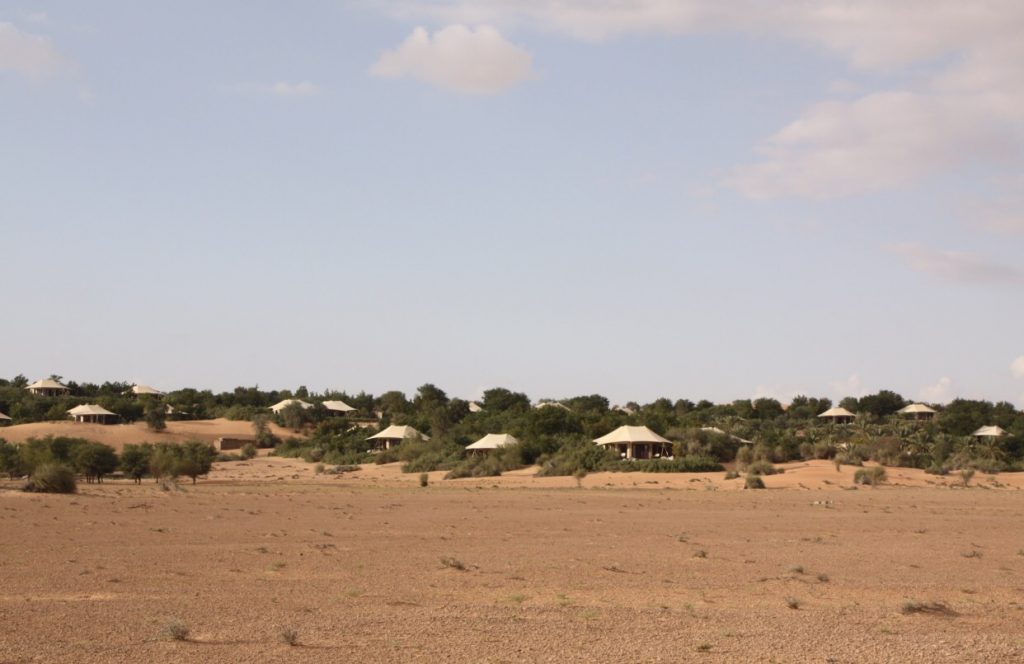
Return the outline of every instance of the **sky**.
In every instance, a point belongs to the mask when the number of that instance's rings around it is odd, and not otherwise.
[[[600,392],[612,400],[789,398],[799,393],[838,399],[892,388],[908,398],[942,403],[958,396],[1024,403],[1024,13],[1018,0],[817,0],[438,0],[89,2],[0,0],[0,377],[61,375],[76,382],[131,381],[165,389],[259,387],[412,392],[427,381],[465,399],[498,385],[544,399]]]

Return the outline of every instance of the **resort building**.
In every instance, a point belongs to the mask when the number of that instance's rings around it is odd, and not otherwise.
[[[45,379],[34,382],[25,388],[35,395],[50,397],[57,397],[65,395],[70,392],[70,388],[57,381],[50,379]]]
[[[11,423],[13,419],[0,411],[0,427]]]
[[[630,459],[648,459],[666,457],[671,457],[673,453],[673,443],[645,426],[636,426],[624,425],[593,441],[600,446],[613,448],[621,458]]]
[[[984,438],[1001,437],[1007,434],[1005,430],[998,426],[982,426],[972,433],[971,436],[978,440],[979,442]]]
[[[113,424],[119,419],[118,415],[100,406],[92,404],[79,405],[67,411],[67,414],[77,422],[82,423]]]
[[[897,411],[897,414],[902,415],[914,420],[928,421],[933,419],[937,411],[924,404],[916,403],[907,406]]]
[[[816,417],[828,420],[834,424],[848,424],[853,422],[856,416],[855,414],[839,406],[828,409]]]
[[[356,411],[357,409],[340,400],[323,401],[323,405],[332,416],[343,416]]]
[[[378,451],[391,449],[393,447],[397,446],[408,439],[429,441],[430,437],[423,434],[411,426],[407,426],[391,425],[380,432],[366,439],[371,443],[373,449]]]
[[[297,399],[288,399],[278,402],[269,408],[275,413],[279,413],[290,405],[296,403],[302,406],[302,408],[307,409],[312,408],[313,404]]]
[[[136,384],[131,389],[131,394],[135,396],[145,396],[145,395],[157,397],[161,397],[165,396],[165,393],[152,387],[146,385]]]
[[[483,411],[482,405],[475,401],[470,401],[468,405],[468,409],[470,413],[478,413]]]
[[[500,434],[488,434],[477,441],[467,446],[465,450],[481,453],[486,453],[502,447],[518,444],[518,440],[509,434],[502,433]]]

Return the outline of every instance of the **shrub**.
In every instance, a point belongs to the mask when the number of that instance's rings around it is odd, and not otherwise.
[[[949,474],[949,470],[946,466],[935,464],[925,467],[924,473],[931,474],[939,476],[945,476]]]
[[[762,478],[757,475],[748,475],[745,480],[744,489],[765,489],[765,485]]]
[[[960,476],[962,483],[964,487],[968,487],[971,480],[975,473],[974,469],[964,469],[960,471]]]
[[[787,597],[785,601],[788,608],[796,610],[800,608],[800,602],[797,598],[793,597]]]
[[[443,566],[461,571],[465,571],[467,568],[465,564],[460,560],[453,557],[443,557],[439,560]]]
[[[177,641],[185,641],[188,639],[190,632],[189,628],[180,620],[175,619],[168,623],[164,628],[163,633],[166,638]]]
[[[582,488],[582,480],[588,475],[587,471],[582,469],[578,469],[573,475],[573,476],[577,483],[577,488]]]
[[[740,476],[739,475],[738,471],[734,470],[731,470],[726,472],[725,476],[725,480],[729,480],[736,479]]]
[[[427,487],[429,484],[429,477],[428,473],[424,472],[419,475],[419,483],[420,487]]]
[[[884,482],[887,478],[887,474],[885,468],[880,466],[876,466],[869,468],[862,468],[857,470],[854,477],[855,484],[859,484],[875,486]]]
[[[781,469],[778,469],[769,462],[761,460],[762,461],[756,461],[748,465],[747,470],[748,475],[771,475],[785,472]]]
[[[325,471],[325,465],[322,463],[317,463],[314,467],[314,473],[317,475],[323,474]]]
[[[956,615],[956,612],[942,602],[937,602],[905,601],[900,608],[900,612],[906,615],[921,613],[941,615]]]
[[[242,446],[240,453],[240,458],[244,460],[248,460],[253,458],[257,455],[257,451],[255,447],[252,443],[247,443]]]
[[[25,491],[48,493],[76,493],[77,489],[74,471],[66,465],[58,463],[45,463],[35,469],[28,483],[25,487]]]
[[[289,627],[285,627],[280,630],[279,637],[282,643],[291,646],[295,646],[299,643],[297,630]]]

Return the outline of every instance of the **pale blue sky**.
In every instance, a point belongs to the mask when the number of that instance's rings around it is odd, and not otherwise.
[[[496,384],[545,398],[599,392],[612,399],[789,397],[798,392],[836,397],[888,388],[936,402],[960,396],[1024,401],[1024,330],[1024,67],[1024,12],[1012,2],[974,3],[966,16],[954,1],[900,6],[868,0],[846,14],[824,11],[836,4],[679,1],[377,2],[1,2],[0,7],[0,277],[4,281],[0,376],[61,374],[78,381],[133,380],[168,389],[189,386],[229,389],[237,385],[409,391],[428,381],[467,399]]]

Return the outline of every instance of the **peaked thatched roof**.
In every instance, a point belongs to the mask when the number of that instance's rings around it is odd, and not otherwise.
[[[131,389],[132,393],[136,395],[143,395],[164,396],[165,393],[148,385],[136,384]]]
[[[937,411],[924,404],[917,403],[911,404],[897,411],[898,414],[935,414]]]
[[[0,413],[0,420],[11,421],[12,421],[12,418],[1,412]]]
[[[597,445],[604,445],[624,443],[662,443],[671,444],[671,442],[645,426],[639,426],[623,425],[606,435],[594,440]]]
[[[403,425],[391,425],[382,431],[374,435],[367,438],[366,440],[382,439],[403,440],[409,438],[414,438],[424,440],[430,440],[429,436],[423,434],[411,426]]]
[[[977,437],[1000,437],[1006,435],[1007,432],[999,426],[988,426],[982,426],[970,435]]]
[[[297,399],[288,399],[278,402],[269,408],[275,413],[279,412],[293,403],[298,403],[305,409],[311,408],[313,404]]]
[[[26,389],[61,389],[66,390],[70,388],[57,381],[50,379],[42,379],[28,385]]]
[[[116,416],[116,414],[98,405],[92,404],[83,404],[85,405],[80,405],[66,411],[69,415],[76,416],[87,416],[91,415],[100,416]]]
[[[323,401],[323,405],[328,411],[345,412],[351,412],[357,409],[340,400]]]
[[[467,446],[466,450],[478,450],[495,449],[506,446],[518,444],[518,440],[509,434],[501,433],[503,434],[488,434],[477,441]]]

